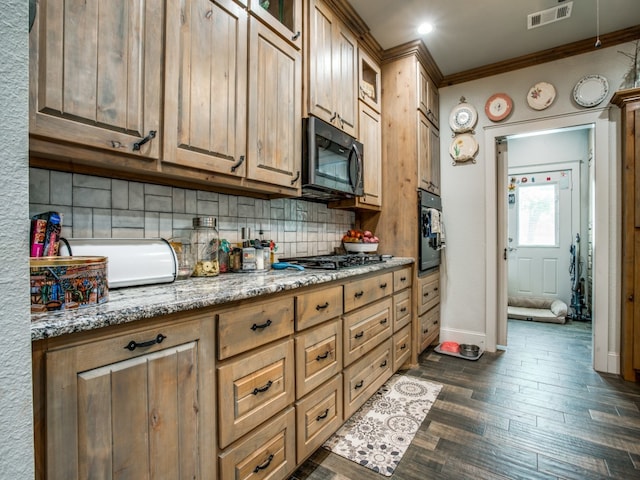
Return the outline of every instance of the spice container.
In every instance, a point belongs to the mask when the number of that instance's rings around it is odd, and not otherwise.
[[[219,274],[219,262],[218,258],[219,242],[216,217],[197,217],[192,220],[193,227],[190,242],[193,250],[194,262],[193,276],[215,276]]]

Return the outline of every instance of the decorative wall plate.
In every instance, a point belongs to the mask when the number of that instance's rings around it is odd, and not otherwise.
[[[454,107],[450,115],[449,122],[452,131],[456,133],[461,133],[471,131],[475,127],[477,120],[477,110],[470,104],[463,102]]]
[[[453,138],[450,147],[449,152],[454,161],[453,162],[454,166],[458,162],[464,162],[473,159],[478,150],[478,144],[473,135],[469,134],[461,134]]]
[[[527,95],[527,101],[530,107],[536,110],[543,110],[549,107],[553,102],[556,96],[556,92],[555,88],[552,84],[545,82],[540,82],[531,87]]]
[[[490,120],[496,122],[503,120],[511,113],[513,105],[512,99],[506,93],[496,93],[488,99],[485,105],[485,113]]]
[[[609,87],[607,79],[605,77],[598,75],[587,75],[579,80],[575,86],[573,92],[573,98],[578,105],[585,107],[593,107],[601,103],[606,97],[609,91]]]

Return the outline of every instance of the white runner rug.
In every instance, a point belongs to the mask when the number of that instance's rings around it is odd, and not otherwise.
[[[322,446],[330,451],[386,476],[391,476],[395,470],[443,386],[414,377],[395,374]]]

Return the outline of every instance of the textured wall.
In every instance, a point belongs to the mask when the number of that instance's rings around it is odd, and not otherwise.
[[[2,5],[2,24],[0,31],[0,108],[2,114],[2,134],[0,138],[0,164],[2,168],[2,179],[0,187],[3,209],[0,220],[0,309],[2,313],[0,324],[0,363],[2,369],[0,375],[0,479],[34,479],[33,454],[30,321],[28,290],[28,206],[26,201],[28,194],[28,2],[24,0],[3,0]]]
[[[52,210],[63,214],[63,236],[71,238],[166,238],[188,236],[192,223],[192,218],[198,216],[213,216],[217,218],[220,237],[233,243],[241,240],[241,227],[251,228],[253,238],[260,238],[259,231],[263,230],[263,238],[274,240],[278,246],[277,252],[281,257],[310,255],[331,253],[339,245],[346,230],[353,227],[355,216],[353,212],[328,208],[325,204],[293,199],[262,200],[253,198],[85,175],[35,169],[30,169],[30,213],[35,214]]]

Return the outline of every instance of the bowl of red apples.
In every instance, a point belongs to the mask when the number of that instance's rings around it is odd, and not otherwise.
[[[371,253],[376,252],[379,242],[379,238],[367,230],[349,229],[343,237],[342,241],[345,251],[351,253]]]

